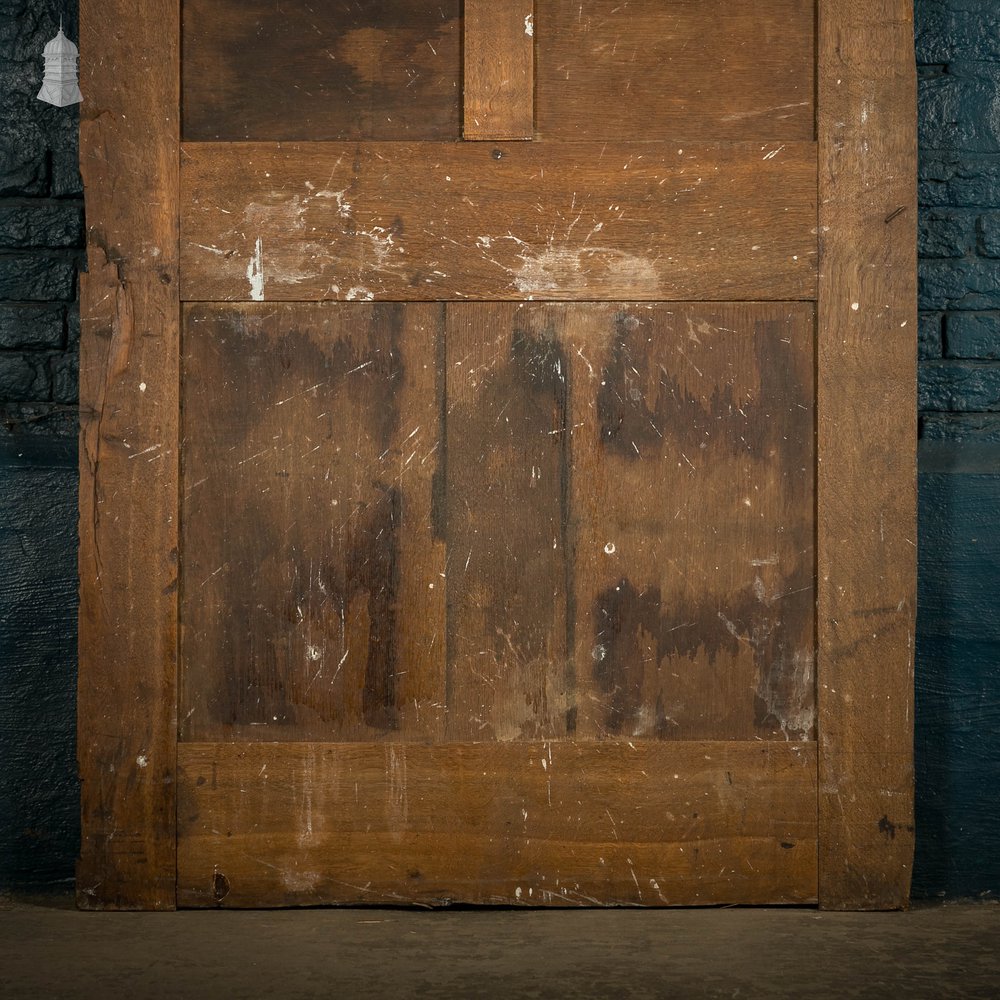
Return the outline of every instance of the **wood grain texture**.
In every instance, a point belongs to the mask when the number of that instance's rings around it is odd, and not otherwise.
[[[433,494],[441,443],[437,350],[443,310],[439,305],[356,304],[204,305],[187,307],[184,314],[182,564],[182,738],[187,740],[430,739],[443,731],[445,545],[436,529]]]
[[[449,743],[433,746],[378,744],[185,744],[181,746],[178,898],[181,905],[234,907],[347,903],[471,903],[556,906],[811,902],[816,897],[816,744],[735,742],[670,744],[609,742],[600,743],[534,742],[501,744]]]
[[[499,140],[532,139],[534,127],[534,0],[509,0],[503,4],[490,0],[465,0],[463,5],[464,57],[463,95],[464,103],[463,135],[466,140]]]
[[[424,144],[184,145],[182,160],[182,297],[188,300],[453,299],[812,299],[816,288],[816,148],[811,142],[696,147],[624,142],[616,144]]]
[[[571,731],[575,705],[572,688],[571,609],[573,566],[569,528],[571,515],[569,489],[572,461],[568,431],[569,381],[564,348],[555,329],[539,331],[542,308],[509,303],[456,303],[447,305],[447,534],[449,554],[448,599],[448,736],[452,739],[500,740],[560,737]],[[579,316],[590,307],[575,304],[574,315]]]
[[[286,5],[267,0],[184,0],[183,133],[188,141],[379,139],[454,140],[460,137],[461,0],[441,0],[430,5],[422,0],[394,0],[393,4],[327,0],[321,3]]]
[[[86,189],[89,271],[81,281],[80,442],[80,582],[78,736],[82,839],[77,875],[77,905],[90,909],[172,909],[175,904],[176,633],[178,441],[178,171],[179,5],[171,0],[150,0],[138,18],[134,4],[116,0],[101,4],[85,0],[81,7],[82,86],[86,96],[81,115],[81,167]],[[129,30],[107,32],[108,23],[127,25]]]
[[[822,256],[819,306],[819,379],[818,570],[820,794],[820,903],[827,908],[895,908],[907,904],[913,852],[912,720],[915,583],[916,297],[916,98],[910,0],[821,0],[819,105]]]
[[[753,3],[735,3],[730,0],[586,0],[537,0],[537,133],[545,139],[629,140],[638,137],[674,142],[768,140],[812,140],[814,133],[815,0],[759,0]]]
[[[809,739],[814,737],[815,578],[814,573],[814,310],[810,304],[757,304],[601,305],[578,314],[572,306],[548,307],[543,324],[565,330],[571,387],[572,485],[577,733],[580,738],[743,739]]]
[[[448,737],[455,739],[608,738],[711,739],[809,739],[814,735],[814,309],[808,304],[456,304],[447,306]]]

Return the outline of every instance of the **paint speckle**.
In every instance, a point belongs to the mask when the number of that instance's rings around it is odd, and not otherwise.
[[[604,552],[608,555],[613,555],[616,551],[616,545],[612,542],[609,541],[604,547]]]
[[[857,302],[853,302],[851,305],[851,309],[856,312],[859,310],[860,306],[861,305]]]
[[[533,25],[533,14],[529,13],[525,18],[524,22],[525,34],[530,37],[533,37],[534,32]]]
[[[143,381],[144,382],[140,382],[139,387],[140,392],[144,393],[145,392],[147,388],[147,384]]]
[[[322,651],[314,645],[307,645],[306,650],[306,654],[309,660],[314,661],[318,661],[322,656]]]
[[[250,296],[252,301],[264,301],[264,275],[262,257],[262,239],[258,237],[255,243],[255,249],[246,270],[247,275],[250,286]]]
[[[146,768],[148,765],[148,758],[146,754],[140,753],[136,759],[136,763],[139,768],[142,769]]]
[[[598,644],[593,647],[591,653],[592,657],[595,662],[602,662],[605,658],[607,654],[607,649],[603,644]]]

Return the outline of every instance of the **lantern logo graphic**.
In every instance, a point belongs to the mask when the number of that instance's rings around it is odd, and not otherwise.
[[[59,107],[80,103],[83,99],[78,84],[78,47],[64,35],[61,21],[58,35],[46,44],[44,50],[45,71],[42,86],[37,99]]]

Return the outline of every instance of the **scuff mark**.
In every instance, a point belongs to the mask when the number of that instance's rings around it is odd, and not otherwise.
[[[264,274],[262,256],[262,239],[258,236],[255,242],[255,249],[246,270],[247,276],[250,286],[250,294],[251,300],[260,302],[264,300]]]

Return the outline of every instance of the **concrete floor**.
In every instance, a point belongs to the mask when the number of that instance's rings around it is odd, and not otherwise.
[[[78,914],[69,900],[7,900],[0,907],[0,996],[6,1000],[26,998],[218,998],[485,998],[779,998],[994,998],[1000,996],[1000,906],[988,904],[923,907],[904,914],[840,914],[801,909],[490,911],[315,910],[154,914]]]

